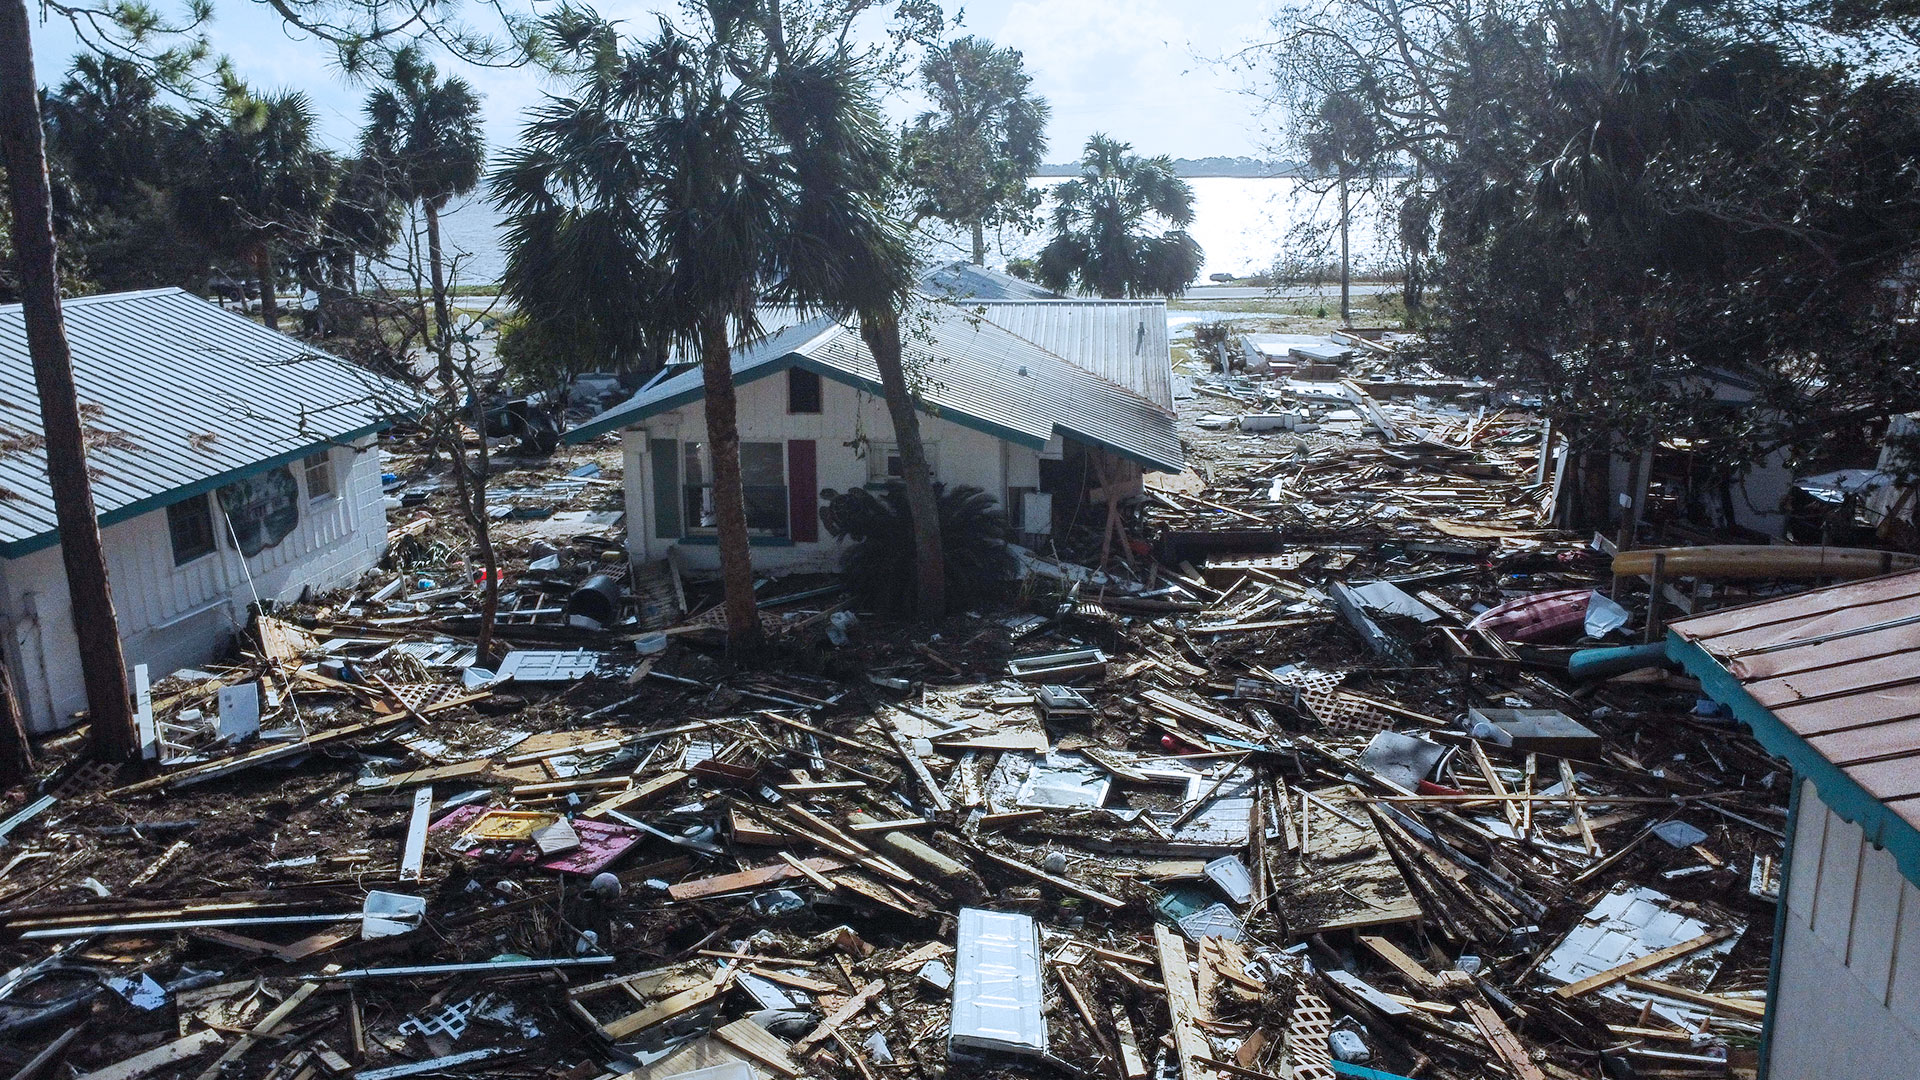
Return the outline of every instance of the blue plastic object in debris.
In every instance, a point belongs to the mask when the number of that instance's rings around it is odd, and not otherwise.
[[[1410,1078],[1365,1066],[1347,1063],[1336,1060],[1332,1063],[1335,1074],[1339,1076],[1353,1078],[1353,1080],[1410,1080]]]
[[[1668,662],[1665,642],[1657,642],[1643,645],[1584,649],[1572,654],[1569,659],[1569,675],[1577,681],[1605,678],[1650,666],[1665,666]]]

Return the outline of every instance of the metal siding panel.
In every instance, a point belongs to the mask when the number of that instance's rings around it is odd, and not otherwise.
[[[1860,828],[1835,816],[1829,819],[1809,923],[1813,933],[1837,956],[1844,956],[1853,914],[1853,901],[1859,875],[1860,854],[1865,842]]]
[[[1888,990],[1898,929],[1898,912],[1901,893],[1906,884],[1890,854],[1883,850],[1867,848],[1862,859],[1846,958],[1847,965],[1877,999],[1884,1001]]]
[[[1898,911],[1894,954],[1891,965],[1887,1006],[1896,1015],[1920,1019],[1920,892],[1909,882],[1903,882]]]
[[[1801,780],[1800,805],[1792,852],[1795,870],[1789,877],[1787,902],[1789,909],[1805,921],[1811,919],[1820,866],[1824,855],[1824,844],[1828,820],[1833,816],[1831,810],[1819,798],[1810,781]]]

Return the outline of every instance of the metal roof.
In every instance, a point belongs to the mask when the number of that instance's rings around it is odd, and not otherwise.
[[[426,404],[415,389],[381,377],[177,288],[70,299],[62,302],[78,397],[87,418],[94,498],[103,523],[111,524],[379,428]],[[57,542],[56,521],[46,470],[39,403],[20,304],[0,306],[0,556],[14,557]]]
[[[1862,824],[1871,840],[1893,847],[1896,832],[1907,849],[1901,868],[1920,881],[1920,731],[1920,569],[1813,590],[1788,597],[1678,621],[1670,626],[1670,650],[1750,727],[1768,749],[1792,760],[1797,771],[1813,779],[1823,798],[1840,815]]]
[[[990,321],[970,316],[965,310],[936,306],[926,324],[905,329],[906,366],[920,376],[919,395],[927,412],[1038,450],[1057,433],[1083,443],[1104,448],[1153,470],[1179,472],[1185,463],[1173,415],[1132,391],[1074,365]],[[857,332],[832,319],[823,317],[777,330],[753,344],[734,350],[734,382],[741,385],[797,365],[874,394],[883,393],[878,368]],[[704,391],[700,373],[694,368],[660,380],[565,436],[576,443],[698,400]]]
[[[920,291],[935,298],[955,300],[1021,300],[1058,299],[1059,295],[1031,282],[963,261],[956,261],[929,269],[920,278]]]
[[[1061,358],[1131,390],[1166,409],[1173,409],[1171,362],[1165,300],[998,300],[969,302],[963,307],[1037,344]]]

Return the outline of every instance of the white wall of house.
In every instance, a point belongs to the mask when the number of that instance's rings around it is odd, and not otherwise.
[[[820,413],[789,412],[789,374],[781,372],[738,387],[738,412],[741,441],[781,444],[810,440],[815,446],[816,489],[841,491],[866,485],[875,480],[876,449],[894,445],[893,427],[883,398],[828,379],[821,379]],[[709,539],[685,537],[685,522],[662,524],[656,509],[657,486],[668,473],[684,484],[679,461],[663,471],[656,460],[655,444],[671,442],[678,447],[707,440],[703,402],[694,402],[677,410],[660,414],[622,432],[630,556],[637,561],[659,560],[675,549],[680,567],[697,573],[718,570],[718,549]],[[1005,509],[1010,490],[1038,488],[1040,452],[942,418],[921,414],[921,431],[933,462],[937,481],[948,486],[971,485],[990,493]],[[768,537],[754,543],[753,564],[762,571],[836,571],[840,566],[844,548],[821,527],[814,541]],[[786,480],[795,479],[790,460]]]
[[[280,543],[244,559],[232,543],[216,499],[211,499],[216,549],[211,553],[176,566],[166,509],[160,509],[107,527],[102,536],[127,663],[146,664],[155,680],[179,668],[204,663],[223,652],[235,630],[243,627],[252,598],[291,600],[308,587],[323,590],[350,584],[378,563],[387,539],[379,455],[370,436],[352,447],[338,447],[329,452],[335,494],[313,498],[300,461],[290,467],[301,489],[300,522]],[[86,704],[60,548],[52,546],[12,560],[0,560],[0,626],[23,706],[35,731],[56,730]]]
[[[1810,782],[1801,781],[1778,969],[1770,1007],[1773,1015],[1768,1080],[1827,1080],[1834,1077],[1918,1078],[1920,1065],[1913,1048],[1920,1045],[1920,891],[1901,875],[1891,854],[1866,842],[1861,829],[1832,813]]]

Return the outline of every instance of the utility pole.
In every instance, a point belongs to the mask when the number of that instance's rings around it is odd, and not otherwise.
[[[13,218],[12,229],[26,332],[41,409],[48,474],[70,594],[70,605],[88,699],[92,745],[100,760],[116,762],[132,758],[137,750],[129,687],[87,467],[84,435],[60,301],[49,182],[30,37],[30,17],[25,0],[0,0],[0,148],[4,153]]]

